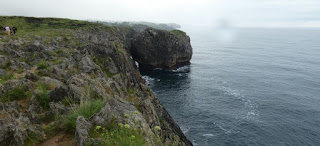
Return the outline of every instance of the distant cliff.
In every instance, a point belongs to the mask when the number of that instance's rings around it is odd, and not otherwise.
[[[48,145],[53,143],[63,145],[126,145],[127,143],[139,145],[192,145],[150,89],[145,85],[135,61],[139,62],[139,66],[172,68],[189,63],[192,53],[189,37],[183,32],[179,31],[170,32],[148,28],[107,26],[88,22],[64,19],[21,17],[0,17],[0,26],[7,24],[18,27],[18,35],[6,36],[4,32],[0,34],[0,145]]]

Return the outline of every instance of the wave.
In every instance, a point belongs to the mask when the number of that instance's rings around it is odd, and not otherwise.
[[[223,82],[221,83],[225,85],[221,85],[218,89],[224,91],[226,96],[230,95],[228,96],[234,97],[239,100],[243,103],[246,114],[241,116],[243,117],[241,118],[248,120],[259,121],[260,112],[259,112],[258,108],[259,108],[258,104],[253,101],[249,99],[239,91],[231,88],[228,86],[228,82]]]

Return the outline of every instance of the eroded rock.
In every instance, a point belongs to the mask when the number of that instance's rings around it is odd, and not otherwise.
[[[134,59],[139,63],[139,67],[144,69],[153,68],[175,68],[180,66],[189,64],[192,56],[192,48],[190,44],[190,38],[184,32],[176,30],[177,31],[171,32],[163,31],[150,28],[143,31],[145,32],[140,33],[137,37],[133,39],[132,44],[131,53]]]

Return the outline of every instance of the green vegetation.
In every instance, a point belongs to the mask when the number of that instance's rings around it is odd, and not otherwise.
[[[63,50],[62,49],[59,49],[55,50],[55,53],[58,54],[62,54],[63,52]]]
[[[105,103],[104,100],[100,99],[96,99],[91,101],[89,100],[87,100],[80,103],[80,105],[79,105],[72,110],[71,114],[70,114],[65,118],[64,123],[64,124],[68,131],[74,131],[76,127],[76,120],[78,116],[82,116],[86,118],[88,118],[92,116],[94,114],[100,111],[102,107],[103,107]]]
[[[41,140],[37,134],[32,131],[28,130],[27,132],[27,136],[24,142],[25,144],[25,146],[33,146],[39,143]]]
[[[8,55],[0,50],[0,55],[3,55],[5,56]]]
[[[170,23],[164,24],[166,23],[160,23],[160,24],[148,22],[141,21],[139,22],[98,22],[100,23],[113,26],[123,26],[130,27],[134,26],[138,27],[138,26],[143,28],[150,27],[157,29],[164,30],[172,30],[182,27],[178,24]]]
[[[109,61],[107,60],[102,59],[102,57],[97,56],[99,55],[94,55],[96,56],[93,56],[93,60],[99,67],[100,65],[100,67],[108,77],[112,78],[115,74],[112,73],[107,70],[104,65],[105,61]]]
[[[6,74],[8,75],[1,76],[0,79],[0,83],[3,84],[7,82],[7,81],[12,79],[15,77],[11,74]]]
[[[0,26],[5,26],[6,24],[12,27],[14,26],[18,28],[18,33],[15,35],[20,36],[30,34],[44,36],[66,36],[65,31],[65,30],[70,29],[76,29],[88,27],[95,25],[99,25],[94,23],[83,21],[66,19],[56,18],[40,18],[28,17],[12,16],[14,17],[8,16],[1,16],[0,19]],[[0,34],[5,36],[5,33]],[[57,31],[57,29],[61,30],[62,31]]]
[[[63,63],[63,60],[61,59],[54,59],[56,60],[51,60],[51,64],[52,62],[55,66],[56,65]]]
[[[186,36],[186,33],[180,30],[173,30],[169,32],[171,32],[171,33],[177,36],[181,37],[182,36]]]
[[[13,64],[9,61],[6,62],[6,63],[0,66],[0,68],[4,69],[5,70],[9,70],[11,65]]]
[[[146,144],[146,140],[144,138],[143,133],[142,131],[135,128],[130,127],[130,125],[126,124],[123,125],[122,123],[117,124],[113,122],[114,123],[110,124],[106,127],[97,126],[89,132],[90,137],[95,138],[99,138],[101,139],[100,143],[96,144],[88,142],[90,143],[86,144],[90,146],[96,145],[101,146],[141,146],[145,144]]]
[[[134,94],[135,92],[135,90],[133,88],[129,87],[127,92],[130,94]]]
[[[37,68],[40,69],[47,69],[48,67],[48,66],[45,60],[42,61],[36,64]]]
[[[28,91],[27,90],[26,86],[22,86],[24,85],[20,86],[19,86],[12,89],[4,92],[3,97],[1,99],[2,102],[6,102],[15,100],[19,100],[23,98],[29,98],[31,95],[32,94]]]
[[[94,114],[100,111],[103,106],[105,105],[105,101],[97,92],[93,91],[91,87],[85,87],[86,89],[82,95],[81,99],[80,104],[73,108],[70,114],[68,115],[67,116],[64,121],[64,125],[67,131],[74,132],[74,131],[76,127],[76,120],[78,116],[83,116],[84,118],[88,118],[92,116]]]
[[[39,91],[36,96],[36,97],[40,104],[44,109],[49,109],[49,103],[52,101],[49,97],[48,93],[49,89],[49,85],[44,83],[38,82],[36,85],[36,89],[40,90]]]
[[[93,26],[97,28],[98,27],[102,28],[108,31],[112,34],[116,33],[115,27],[111,26],[107,26],[103,24],[100,24],[92,22],[76,20],[65,19],[59,18],[38,18],[32,17],[10,16],[0,16],[0,26],[4,27],[6,24],[12,27],[16,26],[18,30],[16,35],[12,35],[9,37],[3,37],[1,41],[4,42],[8,42],[13,39],[15,40],[23,37],[28,40],[33,40],[37,37],[41,36],[44,40],[44,42],[51,42],[46,40],[48,38],[56,38],[63,37],[57,41],[64,42],[71,42],[73,45],[77,40],[74,39],[75,32],[71,30],[82,30],[86,31],[90,30]],[[0,36],[6,36],[5,32],[0,32]],[[83,44],[77,43],[81,46],[78,47],[84,46]]]

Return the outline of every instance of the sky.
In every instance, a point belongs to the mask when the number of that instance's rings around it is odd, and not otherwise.
[[[320,0],[0,0],[1,6],[0,15],[10,16],[12,15],[42,17],[58,17],[85,20],[116,21],[146,21],[160,23],[177,23],[183,25],[206,26],[216,26],[221,24],[221,23],[239,27],[320,27]]]

